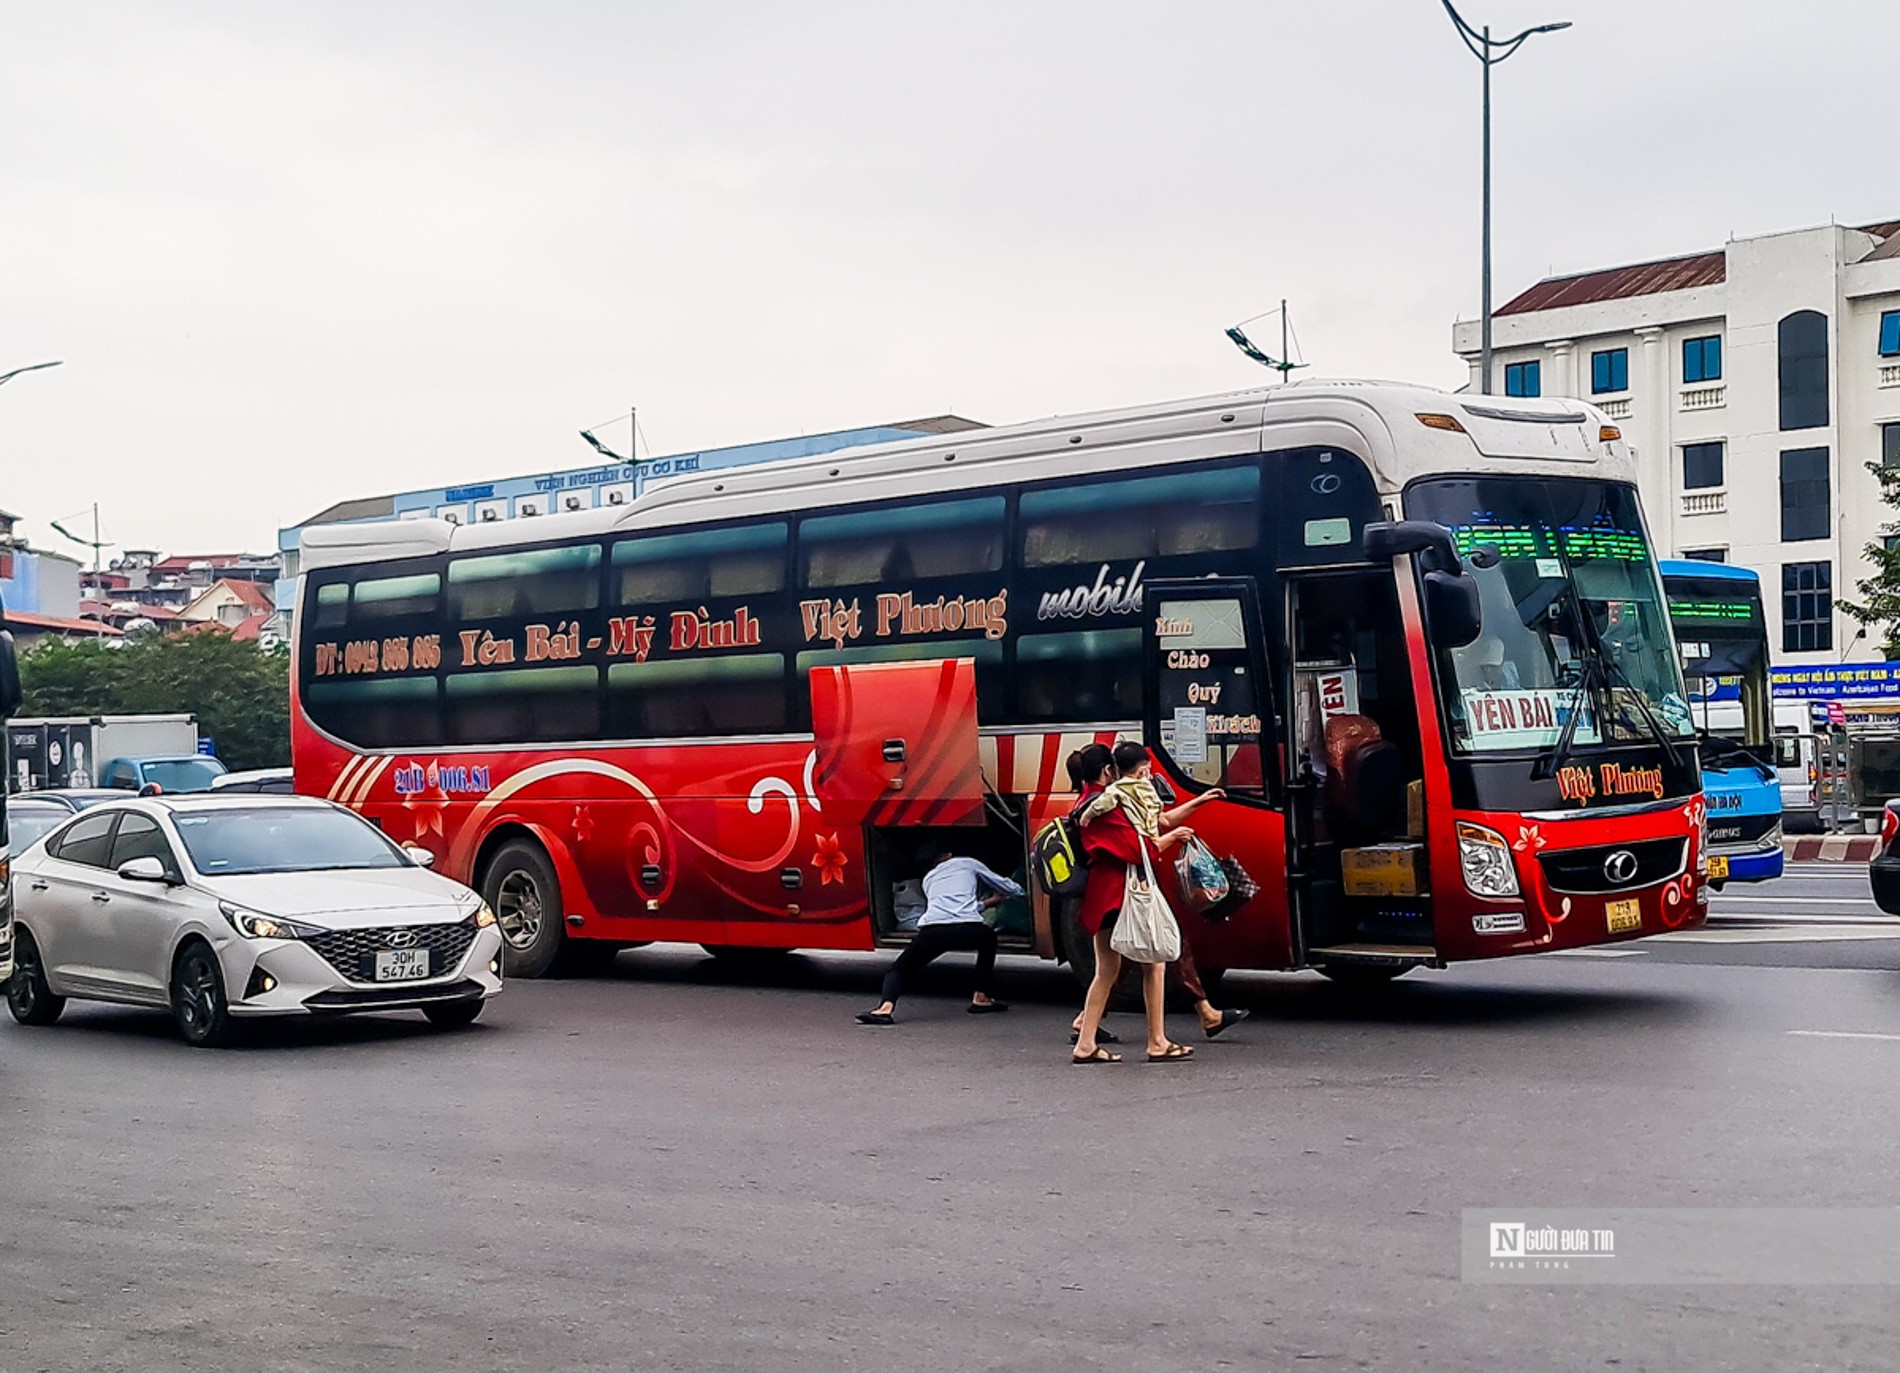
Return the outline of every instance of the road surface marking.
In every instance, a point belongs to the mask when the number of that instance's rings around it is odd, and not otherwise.
[[[1699,929],[1660,933],[1646,937],[1651,942],[1731,943],[1735,944],[1873,941],[1900,939],[1900,929],[1889,926],[1782,928],[1770,929]]]
[[[1863,1040],[1900,1041],[1900,1034],[1875,1032],[1864,1032],[1796,1029],[1787,1031],[1787,1035],[1796,1036]]]
[[[1640,948],[1618,947],[1583,947],[1548,951],[1547,956],[1574,956],[1611,958],[1642,955],[1646,951]]]
[[[1734,894],[1724,893],[1713,898],[1715,902],[1724,904],[1736,902],[1775,904],[1822,905],[1855,905],[1874,906],[1871,897],[1852,896],[1832,897],[1804,896],[1787,896],[1763,894]]]

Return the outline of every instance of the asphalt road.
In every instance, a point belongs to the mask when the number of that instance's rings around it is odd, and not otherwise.
[[[1852,938],[1818,937],[1806,905],[1770,912],[1726,895],[1714,929],[1777,936],[1750,942],[1645,941],[1620,957],[1566,956],[1416,975],[1366,999],[1307,976],[1234,975],[1227,994],[1258,1014],[1189,1065],[1069,1068],[1064,1034],[1074,1001],[1064,972],[1020,961],[1005,967],[1010,1016],[962,1015],[963,970],[947,962],[893,1030],[857,1027],[883,962],[867,956],[796,957],[748,978],[682,948],[639,950],[602,980],[513,984],[476,1029],[445,1035],[400,1017],[280,1028],[236,1052],[191,1052],[154,1015],[78,1006],[53,1030],[0,1027],[0,1370],[506,1369],[583,1370],[1837,1369],[1894,1367],[1900,1309],[1888,1288],[1489,1287],[1459,1281],[1459,1210],[1477,1206],[1889,1206],[1900,1171],[1900,946],[1864,911]],[[1788,895],[1846,896],[1837,876],[1789,878]]]

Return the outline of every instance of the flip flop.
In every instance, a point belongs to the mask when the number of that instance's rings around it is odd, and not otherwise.
[[[1245,1009],[1224,1009],[1221,1013],[1221,1020],[1216,1026],[1203,1029],[1207,1039],[1212,1040],[1216,1038],[1225,1030],[1249,1018],[1250,1012]]]
[[[1161,1054],[1147,1054],[1147,1061],[1151,1063],[1182,1061],[1190,1059],[1194,1056],[1194,1048],[1176,1043],[1171,1045],[1168,1050]]]
[[[994,1000],[987,1004],[972,1003],[967,1006],[967,1013],[973,1015],[986,1015],[1007,1012],[1010,1008],[1009,1004]]]
[[[1121,1042],[1118,1036],[1105,1028],[1098,1028],[1096,1036],[1098,1043],[1117,1043]],[[1071,1028],[1070,1041],[1072,1045],[1079,1042],[1079,1029]]]
[[[1076,1066],[1090,1066],[1100,1064],[1120,1063],[1124,1060],[1121,1055],[1112,1053],[1098,1046],[1092,1055],[1085,1056],[1077,1055],[1072,1055],[1072,1064]]]
[[[887,1013],[882,1013],[875,1011],[868,1011],[857,1013],[856,1018],[859,1023],[867,1025],[888,1026],[894,1025],[894,1015]]]

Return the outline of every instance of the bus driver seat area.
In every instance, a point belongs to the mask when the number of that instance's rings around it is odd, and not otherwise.
[[[1321,799],[1328,832],[1336,841],[1346,844],[1373,842],[1406,835],[1407,793],[1411,770],[1399,748],[1385,739],[1379,725],[1364,714],[1342,714],[1325,721],[1324,745],[1328,766]]]

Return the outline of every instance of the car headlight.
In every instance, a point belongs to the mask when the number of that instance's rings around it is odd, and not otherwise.
[[[220,911],[236,932],[249,939],[303,939],[327,933],[323,928],[249,910],[227,902],[220,902]]]
[[[1487,828],[1466,822],[1459,822],[1456,828],[1461,866],[1465,883],[1471,894],[1488,898],[1507,898],[1519,896],[1520,890],[1510,848],[1502,836]]]
[[[1775,850],[1783,847],[1783,827],[1781,821],[1776,821],[1757,843],[1758,848],[1764,850]]]
[[[484,901],[462,922],[472,928],[478,930],[490,927],[496,924],[496,916]]]

